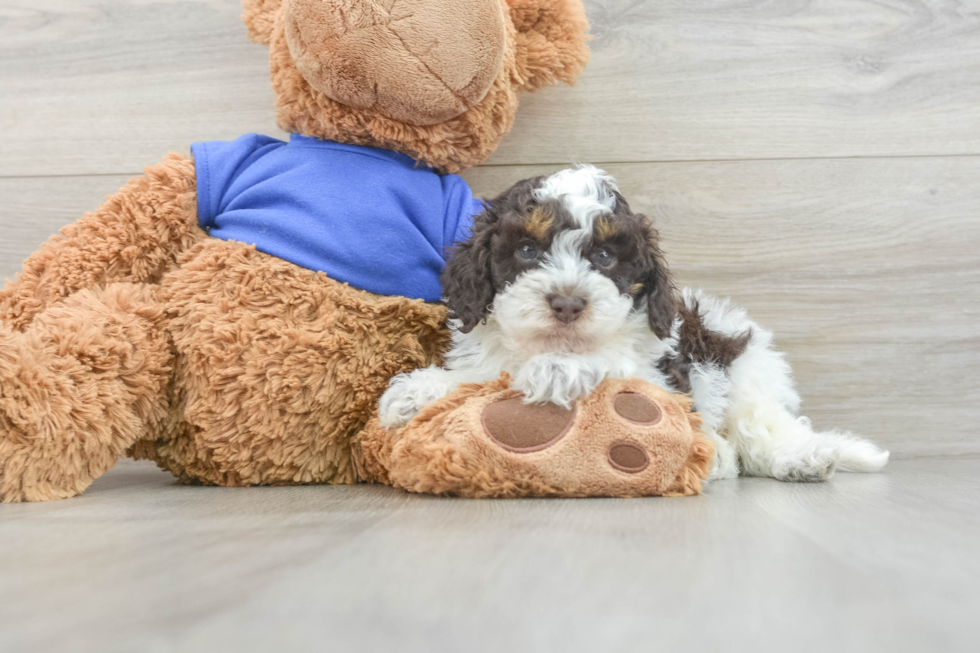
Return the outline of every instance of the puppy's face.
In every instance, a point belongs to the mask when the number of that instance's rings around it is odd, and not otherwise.
[[[657,243],[657,233],[645,216],[632,213],[611,177],[593,167],[583,166],[544,177],[523,180],[489,203],[486,210],[475,219],[471,238],[457,249],[443,275],[445,293],[452,315],[460,321],[460,331],[468,333],[480,323],[492,318],[508,339],[522,347],[540,351],[589,350],[623,329],[639,324],[663,338],[668,335],[674,316],[673,287]]]

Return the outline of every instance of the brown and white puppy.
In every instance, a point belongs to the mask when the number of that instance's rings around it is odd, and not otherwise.
[[[395,377],[381,401],[380,415],[386,427],[403,425],[423,407],[454,390],[460,383],[489,381],[508,371],[527,402],[568,405],[590,392],[605,378],[639,377],[665,388],[690,393],[717,448],[713,478],[761,474],[787,480],[823,480],[836,470],[877,471],[887,462],[889,453],[844,432],[814,432],[806,418],[797,416],[800,400],[784,357],[772,348],[772,334],[750,320],[743,310],[693,290],[676,293],[653,226],[644,215],[633,213],[610,176],[591,166],[580,166],[520,182],[492,201],[474,221],[471,237],[457,248],[444,273],[444,294],[453,318],[453,345],[444,368],[431,367]]]

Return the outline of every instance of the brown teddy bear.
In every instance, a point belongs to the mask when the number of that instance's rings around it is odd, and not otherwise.
[[[484,161],[513,123],[520,92],[573,80],[587,62],[586,22],[580,0],[242,0],[249,37],[268,46],[280,127],[293,135],[289,144],[252,134],[230,143],[195,143],[192,158],[171,154],[29,256],[16,280],[0,291],[0,497],[5,503],[76,496],[125,455],[154,461],[184,481],[225,486],[357,482],[351,439],[364,427],[392,375],[440,361],[448,338],[437,282],[447,246],[459,239],[477,205],[456,172]]]

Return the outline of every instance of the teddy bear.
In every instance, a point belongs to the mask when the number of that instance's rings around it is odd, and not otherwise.
[[[227,486],[338,483],[370,480],[358,475],[353,442],[370,418],[391,376],[440,361],[449,339],[438,279],[449,246],[465,237],[470,217],[481,208],[458,173],[487,159],[513,124],[519,93],[574,80],[588,61],[587,24],[580,0],[242,0],[249,38],[268,46],[278,125],[291,135],[288,143],[254,134],[229,142],[196,143],[187,155],[171,154],[50,240],[24,262],[20,274],[0,292],[0,500],[13,503],[76,496],[124,456],[152,460],[184,482]]]

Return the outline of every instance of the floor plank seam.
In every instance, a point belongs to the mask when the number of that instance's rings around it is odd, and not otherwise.
[[[646,160],[574,161],[483,164],[471,169],[485,168],[501,169],[508,168],[533,167],[549,168],[574,165],[578,163],[589,163],[600,166],[656,165],[679,164],[738,163],[771,162],[792,162],[869,160],[960,159],[980,158],[980,153],[973,154],[926,154],[904,155],[870,155],[819,157],[779,157],[686,159]],[[66,174],[12,175],[0,175],[0,181],[6,180],[94,178],[99,177],[134,176],[142,175],[144,170],[132,171]]]
[[[844,160],[935,159],[951,158],[964,159],[980,157],[979,153],[963,153],[945,154],[935,153],[888,155],[811,156],[801,157],[761,157],[727,158],[658,159],[644,160],[592,160],[587,162],[596,165],[612,165],[679,164],[724,163],[779,162],[785,161],[790,162],[827,161]],[[560,161],[558,162],[506,163],[486,163],[478,166],[482,168],[500,168],[530,166],[538,166],[547,167],[573,165],[577,161]]]

